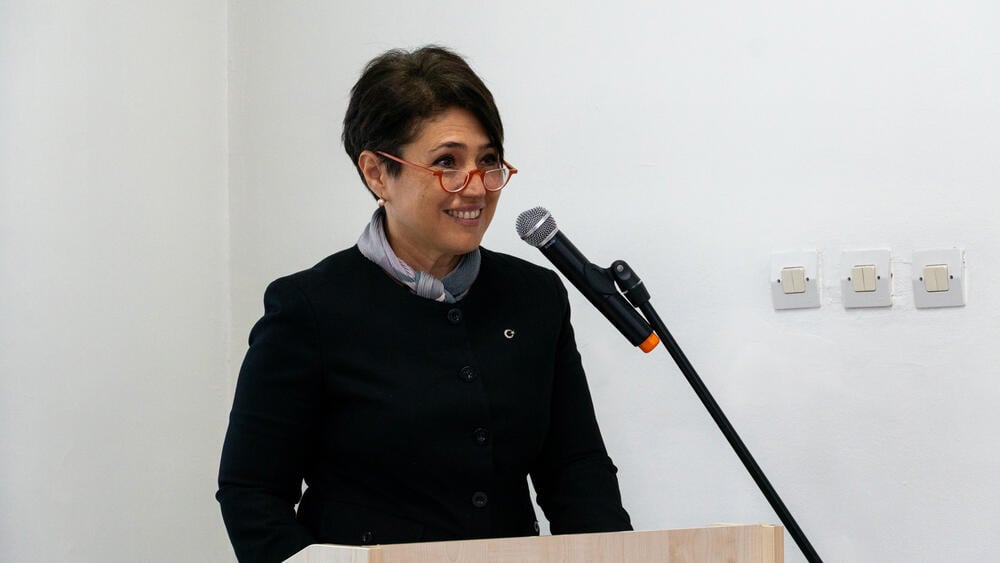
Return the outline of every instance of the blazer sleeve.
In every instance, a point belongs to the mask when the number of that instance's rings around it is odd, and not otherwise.
[[[248,351],[240,371],[222,454],[216,498],[220,503],[224,521],[238,559],[242,562],[282,561],[314,541],[313,537],[296,519],[294,508],[301,495],[304,469],[308,461],[308,445],[316,443],[309,434],[315,431],[321,383],[321,365],[316,319],[303,293],[292,277],[276,280],[267,288],[264,299],[265,313],[251,331]]]
[[[608,455],[597,423],[593,405],[570,321],[570,309],[565,288],[556,276],[552,274],[563,316],[561,331],[557,345],[549,428],[540,462],[531,474],[538,502],[550,524],[550,531],[555,534],[632,530],[629,516],[623,507],[615,467]]]

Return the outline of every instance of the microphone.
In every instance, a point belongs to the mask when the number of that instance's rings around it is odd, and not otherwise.
[[[659,338],[646,321],[622,296],[615,286],[613,276],[608,270],[590,263],[583,255],[559,230],[549,211],[540,206],[521,212],[516,221],[516,229],[519,237],[530,245],[538,248],[555,266],[624,336],[633,345],[648,353],[659,343]]]

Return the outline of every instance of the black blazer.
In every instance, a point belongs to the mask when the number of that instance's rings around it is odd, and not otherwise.
[[[241,561],[280,561],[311,543],[368,544],[536,535],[538,528],[525,479],[529,473],[553,533],[631,530],[628,514],[622,508],[616,472],[602,441],[572,330],[566,290],[554,273],[519,259],[483,249],[480,274],[465,299],[454,305],[414,296],[353,247],[325,259],[311,269],[274,281],[265,292],[265,313],[250,333],[250,346],[241,369],[222,457],[217,497],[235,550]]]

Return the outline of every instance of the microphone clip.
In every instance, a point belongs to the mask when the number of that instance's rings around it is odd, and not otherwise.
[[[615,260],[609,269],[610,273],[614,280],[620,292],[634,308],[639,309],[650,301],[650,294],[639,277],[631,267],[623,260]]]

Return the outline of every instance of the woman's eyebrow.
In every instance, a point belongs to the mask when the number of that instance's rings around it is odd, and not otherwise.
[[[463,143],[455,141],[445,141],[431,148],[426,152],[430,153],[444,148],[457,149],[467,149],[467,145]],[[494,148],[494,144],[491,142],[483,143],[479,148],[480,151],[487,149]]]

